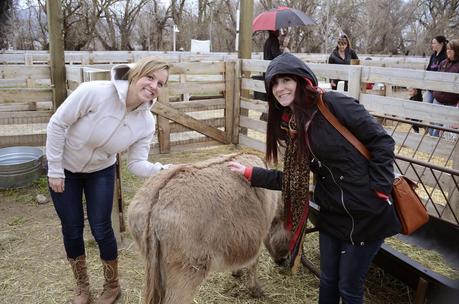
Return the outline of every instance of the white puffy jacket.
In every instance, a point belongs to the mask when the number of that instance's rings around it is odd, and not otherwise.
[[[155,129],[156,120],[150,110],[154,102],[144,103],[132,112],[127,112],[126,104],[128,81],[122,79],[129,69],[129,65],[117,65],[111,71],[111,81],[95,81],[83,83],[67,98],[50,119],[47,129],[46,154],[48,162],[48,177],[64,177],[64,169],[73,172],[94,172],[108,167],[114,164],[116,160],[116,153],[128,150],[128,169],[136,175],[145,177],[150,176],[164,167],[159,163],[149,163],[148,158],[150,146]]]

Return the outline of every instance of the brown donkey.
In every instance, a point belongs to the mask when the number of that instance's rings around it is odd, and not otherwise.
[[[255,268],[262,241],[265,240],[270,253],[278,262],[287,252],[289,235],[279,222],[280,206],[280,192],[253,187],[240,175],[230,171],[227,167],[227,163],[234,160],[244,164],[265,167],[264,162],[257,156],[246,154],[240,154],[220,157],[196,164],[176,166],[151,177],[136,194],[128,208],[128,221],[130,230],[146,262],[144,294],[144,303],[153,304],[162,304],[191,303],[196,290],[209,273],[215,271],[234,271],[245,267],[249,267],[249,289],[253,296],[260,296],[262,291],[256,277]],[[270,227],[277,230],[268,233]]]

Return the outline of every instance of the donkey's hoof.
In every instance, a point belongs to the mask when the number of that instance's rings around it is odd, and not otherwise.
[[[256,298],[261,298],[265,296],[264,292],[261,287],[257,285],[258,286],[250,287],[249,288],[249,292],[251,296],[251,297]]]
[[[237,278],[241,278],[243,275],[243,271],[242,269],[238,269],[240,270],[232,271],[232,273],[231,273],[233,277]]]

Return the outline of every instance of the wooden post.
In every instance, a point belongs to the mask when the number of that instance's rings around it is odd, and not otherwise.
[[[157,115],[158,129],[158,133],[159,149],[161,154],[170,152],[170,128],[169,119],[166,118],[159,115]],[[158,102],[162,103],[167,105],[169,102],[169,91],[167,87],[167,85],[158,98]]]
[[[355,66],[351,65],[350,67],[349,65],[348,80],[348,89],[349,95],[353,97],[358,100],[360,96],[361,82],[361,66]]]
[[[236,63],[235,68],[235,76],[234,91],[234,95],[233,100],[234,98],[233,107],[233,121],[232,142],[234,144],[238,144],[239,142],[239,131],[240,117],[241,93],[241,67],[242,65],[240,60],[239,59]]]
[[[251,58],[252,46],[252,30],[253,8],[253,0],[242,0],[240,4],[241,8],[240,25],[239,45],[238,58],[242,58],[249,59]]]
[[[226,61],[225,64],[225,120],[225,124],[226,142],[231,144],[233,136],[232,134],[233,132],[233,126],[234,122],[233,115],[234,110],[234,106],[235,74],[235,61]]]
[[[121,184],[121,155],[117,153],[117,159],[115,164],[116,168],[116,172],[114,190],[115,188],[114,195],[113,206],[111,216],[112,224],[115,236],[117,241],[118,247],[121,247],[123,242],[122,234],[121,233],[126,231],[125,223],[124,218],[122,189]]]
[[[420,277],[418,283],[415,296],[414,303],[417,304],[424,304],[427,292],[428,284],[428,280],[427,282],[424,278]]]
[[[25,56],[25,65],[33,65],[33,55],[29,53],[26,53]],[[34,80],[29,76],[26,80],[26,84],[27,88],[33,88],[34,86]]]
[[[238,59],[251,59],[252,47],[252,30],[253,8],[253,0],[242,0],[240,4],[241,8],[240,27],[239,44]],[[250,92],[247,90],[241,90],[241,96],[246,98],[250,98]],[[240,115],[248,116],[248,109],[239,109]],[[247,128],[240,128],[239,132],[243,134],[247,134]],[[242,77],[246,78],[250,78],[250,72],[245,72]]]
[[[33,54],[28,52],[26,52],[25,55],[24,59],[25,63],[25,65],[33,65]]]
[[[189,101],[190,99],[190,93],[186,92],[186,93],[181,94],[181,100],[184,101]],[[182,83],[186,83],[186,74],[180,74],[179,78],[179,82]],[[180,54],[178,60],[179,62],[183,62],[182,56]]]
[[[51,77],[53,88],[53,107],[55,111],[66,98],[66,82],[64,48],[61,5],[59,0],[47,0],[47,6],[49,41],[51,75]]]
[[[393,88],[392,84],[385,84],[386,89],[385,94],[385,96],[393,96]]]

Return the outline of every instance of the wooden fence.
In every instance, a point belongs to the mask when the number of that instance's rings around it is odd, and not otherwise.
[[[171,64],[169,80],[158,101],[151,110],[157,115],[157,125],[158,137],[153,143],[153,149],[163,153],[193,148],[193,147],[214,145],[222,143],[226,144],[231,142],[233,123],[233,116],[232,111],[236,98],[234,93],[235,73],[235,61],[222,61],[218,62],[198,62],[176,63]],[[70,93],[80,82],[109,79],[109,71],[100,69],[74,66],[67,66],[67,80]]]
[[[46,65],[41,66],[35,65],[0,65],[0,147],[20,145],[42,145],[45,141],[46,125],[52,113],[52,89],[50,83],[50,68]]]
[[[66,64],[92,65],[99,64],[106,64],[127,63],[134,62],[141,58],[148,56],[158,57],[158,59],[169,62],[217,61],[235,60],[239,57],[237,53],[214,52],[205,54],[186,52],[170,52],[148,51],[65,51],[65,60]],[[425,69],[428,63],[428,57],[400,56],[390,56],[359,54],[360,64],[367,66],[392,67],[396,68]],[[24,64],[28,65],[35,64],[48,64],[49,60],[49,55],[47,51],[6,51],[0,54],[0,64]],[[327,63],[329,54],[301,53],[295,53],[296,56],[309,63]],[[253,52],[251,59],[263,59],[263,53],[257,52]]]
[[[172,64],[170,81],[152,110],[158,115],[158,135],[153,144],[153,150],[163,153],[225,143],[237,143],[264,151],[266,123],[258,118],[267,108],[265,102],[254,98],[254,92],[265,92],[263,81],[250,78],[265,72],[269,61],[253,60],[240,60],[188,62],[176,62]],[[455,108],[416,102],[393,96],[380,96],[380,91],[366,91],[364,83],[384,83],[386,87],[393,85],[459,93],[459,74],[420,71],[407,69],[385,68],[370,66],[351,66],[308,63],[320,80],[341,79],[349,81],[349,91],[345,93],[358,99],[368,110],[386,121],[393,120],[385,126],[397,143],[397,154],[421,162],[429,162],[452,171],[437,176],[421,164],[415,164],[399,161],[399,170],[416,180],[421,180],[433,192],[451,187],[452,177],[459,168],[457,130],[448,127],[459,123],[459,110]],[[27,145],[45,145],[46,124],[52,112],[52,88],[50,84],[50,68],[45,64],[15,65],[0,65],[0,146]],[[109,79],[109,64],[100,63],[92,66],[70,65],[66,67],[67,85],[69,94],[82,82],[87,81]],[[409,119],[416,119],[419,124],[442,123],[445,134],[452,133],[451,137],[434,137],[413,131]],[[436,211],[437,206],[432,203],[432,207],[439,217],[450,212],[443,207]],[[456,191],[446,191],[447,200],[458,198],[450,196]],[[459,215],[459,210],[451,213]],[[452,221],[459,223],[457,217]]]

